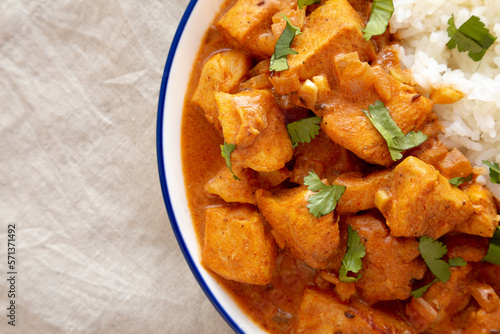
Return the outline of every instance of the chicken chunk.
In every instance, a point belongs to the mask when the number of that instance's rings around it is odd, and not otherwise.
[[[238,206],[231,206],[211,207],[206,210],[206,217],[204,243],[202,254],[202,264],[226,279],[245,283],[263,285],[268,284],[271,280],[275,269],[277,254],[276,247],[271,237],[266,234],[261,216],[255,207],[243,204]]]
[[[448,250],[447,255],[449,258],[453,258],[460,257],[468,262],[478,262],[482,260],[486,254],[488,250],[489,243],[487,238],[459,233],[449,233],[444,236],[440,239],[447,247]]]
[[[266,90],[256,90],[252,91],[245,91],[235,94],[218,93],[215,95],[219,111],[219,119],[222,126],[225,143],[236,144],[236,148],[231,154],[231,160],[233,164],[241,168],[250,168],[259,172],[269,172],[281,169],[293,156],[292,144],[285,123],[284,115],[276,102],[272,93]]]
[[[311,289],[307,289],[304,294],[298,315],[297,328],[296,333],[330,334],[335,333],[351,334],[358,333],[413,333],[411,327],[395,315],[390,315],[379,310],[371,309],[360,302],[355,301],[349,304],[343,303],[334,295],[324,292]]]
[[[487,188],[477,183],[473,183],[465,188],[464,191],[471,201],[473,206],[474,212],[469,219],[457,225],[453,231],[486,237],[492,237],[498,224],[497,209],[493,195]]]
[[[237,172],[235,171],[240,180],[236,180],[230,170],[224,165],[215,176],[215,177],[208,181],[204,188],[207,193],[219,196],[227,202],[234,202],[255,204],[254,192],[258,187],[258,182],[251,170],[242,170]]]
[[[294,152],[295,162],[290,181],[303,185],[303,178],[309,174],[313,169],[320,178],[325,178],[331,181],[340,173],[359,170],[359,166],[363,164],[350,152],[334,142],[328,137],[324,131],[320,130],[318,135],[308,143],[300,143]]]
[[[326,2],[311,13],[304,24],[301,34],[295,37],[291,47],[299,53],[288,56],[289,69],[275,74],[271,79],[275,86],[277,91],[281,93],[289,93],[296,89],[300,88],[300,85],[290,85],[290,89],[278,87],[284,80],[272,80],[277,77],[283,79],[288,78],[302,82],[317,75],[323,74],[332,77],[334,71],[332,57],[340,53],[357,52],[363,61],[374,59],[375,55],[373,47],[371,43],[363,39],[361,29],[364,27],[360,17],[347,0],[331,0]]]
[[[431,285],[429,289],[424,294],[422,298],[413,298],[406,308],[406,312],[409,317],[409,322],[420,332],[428,331],[432,333],[432,327],[439,327],[441,322],[446,322],[452,317],[466,307],[471,297],[468,287],[471,283],[467,276],[471,270],[471,265],[461,267],[454,267],[450,268],[451,274],[450,278],[446,284],[439,281]]]
[[[438,238],[452,230],[457,225],[469,219],[473,212],[472,204],[468,197],[459,189],[451,185],[448,180],[433,167],[414,157],[410,156],[393,169],[393,177],[387,190],[381,190],[377,193],[375,203],[386,219],[393,236],[408,237],[418,237],[426,235],[434,239]]]
[[[389,230],[379,218],[371,214],[367,214],[359,216],[352,216],[348,218],[347,222],[359,235],[366,250],[366,254],[362,260],[361,278],[356,283],[356,287],[363,299],[371,304],[381,301],[398,299],[403,300],[408,298],[412,289],[412,280],[423,278],[427,268],[423,261],[419,256],[418,242],[413,238],[397,238],[389,234]]]
[[[299,187],[280,191],[274,195],[268,191],[262,189],[258,189],[255,194],[258,208],[265,219],[271,226],[279,239],[283,239],[286,247],[289,249],[291,254],[307,263],[310,266],[314,268],[325,268],[330,258],[336,251],[339,241],[339,233],[338,224],[333,221],[333,212],[316,219],[309,211],[306,205],[308,205],[307,199],[313,192],[308,190],[306,186]]]
[[[314,111],[323,118],[321,126],[332,140],[351,151],[363,160],[373,164],[389,166],[394,163],[391,157],[386,141],[363,112],[363,110],[369,110],[369,106],[381,99],[374,88],[364,92],[355,101],[345,96],[339,96],[332,99],[331,103],[327,104],[320,110]],[[411,87],[403,84],[392,77],[388,77],[392,89],[391,98],[384,102],[391,117],[405,135],[411,131],[421,131],[429,136],[433,135],[436,125],[437,117],[432,110],[433,104],[429,99],[420,95]]]
[[[334,180],[333,184],[338,185],[342,185],[346,187],[343,195],[338,202],[336,210],[340,214],[354,213],[368,209],[375,208],[375,196],[378,190],[385,188],[388,184],[392,174],[389,170],[384,170],[366,175],[354,172],[341,174]]]
[[[251,68],[252,62],[251,58],[241,52],[235,51],[225,51],[216,54],[209,58],[203,66],[197,86],[192,98],[193,102],[202,108],[208,121],[212,124],[219,130],[221,130],[221,126],[218,119],[218,111],[214,96],[214,93],[219,91],[221,92],[232,93],[237,87]]]
[[[273,33],[271,26],[273,22],[272,19],[275,14],[283,10],[296,8],[297,4],[295,0],[268,0],[264,1],[258,0],[239,0],[216,22],[216,26],[226,32],[242,46],[252,52],[255,56],[263,58],[269,57],[272,55],[277,38]]]

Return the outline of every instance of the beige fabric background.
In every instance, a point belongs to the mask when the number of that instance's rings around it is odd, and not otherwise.
[[[0,333],[228,333],[232,332],[205,297],[186,265],[171,230],[161,194],[156,161],[156,119],[158,96],[165,61],[174,32],[189,0],[106,0],[1,0],[0,9],[0,311]],[[16,227],[17,262],[16,327],[7,326],[7,225],[14,223]]]

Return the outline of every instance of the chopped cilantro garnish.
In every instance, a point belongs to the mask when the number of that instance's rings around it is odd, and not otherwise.
[[[281,15],[286,22],[286,26],[283,32],[277,41],[275,45],[275,49],[270,61],[269,71],[283,71],[289,68],[287,61],[287,54],[295,54],[299,53],[291,48],[294,37],[302,33],[299,27],[294,26],[290,21],[285,15]]]
[[[472,174],[468,175],[470,176],[464,177],[456,177],[449,180],[449,183],[454,186],[457,187],[458,187],[465,182],[472,180]]]
[[[421,255],[431,272],[441,281],[445,283],[449,280],[451,273],[449,270],[450,265],[441,259],[447,252],[447,247],[442,242],[438,241],[426,236],[420,237],[419,246],[419,250]]]
[[[233,178],[237,180],[241,180],[241,179],[237,177],[234,173],[232,169],[232,164],[230,158],[230,156],[232,152],[236,147],[236,145],[234,144],[223,143],[225,144],[221,145],[220,144],[221,149],[221,153],[223,158],[225,159],[225,162],[227,167],[233,175]]]
[[[290,136],[292,142],[293,148],[297,147],[298,143],[309,143],[319,132],[320,127],[319,124],[321,121],[321,117],[316,116],[307,118],[287,124],[287,129]]]
[[[451,267],[455,267],[466,266],[467,264],[467,263],[463,258],[459,257],[454,257],[456,258],[450,258],[448,262],[449,266]]]
[[[438,281],[445,283],[450,279],[451,272],[448,268],[468,265],[466,261],[460,257],[450,258],[448,263],[441,258],[447,253],[447,247],[441,242],[426,236],[420,237],[419,246],[419,251],[427,266],[436,278],[430,283],[422,287],[411,292],[411,295],[416,298],[422,297],[425,292],[429,289],[431,285]]]
[[[467,51],[470,58],[477,62],[481,60],[489,47],[495,42],[496,38],[490,34],[484,23],[476,16],[472,16],[462,25],[457,30],[454,20],[454,16],[452,15],[448,22],[449,26],[447,30],[449,38],[451,38],[447,45],[449,49],[457,48],[459,52],[463,52]]]
[[[305,6],[310,5],[322,2],[319,0],[298,0],[298,8],[301,9]]]
[[[361,260],[366,254],[365,250],[365,246],[361,243],[359,235],[351,226],[348,226],[348,231],[347,250],[342,260],[342,264],[339,273],[339,278],[342,282],[351,283],[356,281],[361,278],[361,274],[356,277],[347,276],[348,272],[357,273],[361,270],[362,264]]]
[[[410,292],[410,295],[414,297],[415,298],[419,298],[423,296],[423,295],[435,282],[439,281],[436,277],[432,282],[417,289]]]
[[[412,131],[405,135],[391,117],[385,105],[380,101],[376,101],[374,105],[369,105],[369,111],[363,110],[363,111],[375,127],[384,138],[387,143],[392,160],[396,161],[402,158],[402,151],[415,147],[423,143],[428,137],[420,131],[416,132]]]
[[[365,29],[361,29],[364,33],[363,38],[368,41],[372,36],[380,35],[385,32],[389,21],[392,16],[394,9],[393,0],[373,0],[370,17]]]
[[[488,251],[486,255],[483,259],[483,261],[486,261],[496,265],[500,265],[500,226],[497,226],[497,228],[492,238],[490,239]]]
[[[341,185],[325,185],[314,171],[311,171],[304,179],[304,184],[307,185],[309,190],[316,192],[316,193],[309,196],[308,200],[309,204],[307,206],[309,212],[317,218],[332,212],[335,208],[338,201],[344,192],[346,187]]]
[[[487,166],[489,167],[489,172],[490,180],[493,184],[494,183],[500,184],[500,168],[498,163],[496,162],[492,163],[486,160],[481,161]]]

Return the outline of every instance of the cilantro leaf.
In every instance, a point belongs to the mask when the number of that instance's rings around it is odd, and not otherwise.
[[[468,175],[470,176],[464,177],[456,177],[449,180],[449,183],[454,186],[457,187],[458,187],[465,182],[472,180],[472,174]]]
[[[489,171],[490,181],[493,183],[500,184],[500,168],[498,163],[496,162],[492,163],[486,160],[481,161],[487,166],[489,167]]]
[[[275,49],[270,61],[269,71],[283,71],[289,68],[287,61],[287,54],[297,54],[298,52],[294,50],[290,47],[295,37],[296,36],[302,33],[299,27],[294,26],[290,21],[285,15],[281,15],[286,22],[286,26],[283,32],[277,41],[275,45]]]
[[[394,11],[394,6],[392,0],[373,0],[369,21],[364,29],[361,31],[364,32],[363,38],[368,41],[372,36],[380,35],[384,33],[387,27],[389,21]]]
[[[310,5],[322,2],[319,0],[298,0],[298,8],[301,9],[305,6]]]
[[[342,282],[351,283],[356,281],[362,276],[361,274],[356,277],[357,278],[348,276],[346,275],[350,272],[357,273],[361,270],[362,264],[361,260],[366,254],[365,250],[365,246],[361,243],[359,235],[351,226],[348,226],[348,231],[347,250],[342,260],[342,264],[339,273],[339,278]]]
[[[447,252],[447,247],[442,242],[434,240],[431,238],[426,236],[420,237],[419,245],[419,249],[420,253],[426,264],[435,277],[441,281],[445,283],[449,280],[451,273],[449,269],[450,265],[441,259]]]
[[[338,201],[347,187],[340,185],[325,185],[313,170],[304,179],[304,184],[307,185],[309,190],[316,192],[316,193],[309,196],[308,200],[309,204],[307,206],[311,214],[318,218],[331,212],[335,209]]]
[[[432,285],[436,282],[440,280],[436,278],[432,281],[432,282],[428,284],[410,292],[410,295],[414,297],[415,298],[419,298],[423,296],[423,295],[430,287]]]
[[[369,111],[362,110],[386,141],[393,161],[396,161],[402,158],[402,151],[415,147],[427,140],[427,136],[420,131],[416,132],[412,131],[405,135],[390,116],[389,112],[382,101],[376,101],[374,105],[369,105]]]
[[[224,143],[225,144],[221,145],[220,144],[222,157],[226,160],[225,161],[227,167],[233,175],[233,178],[239,181],[241,179],[237,177],[234,173],[232,169],[232,164],[230,158],[232,151],[236,148],[236,144],[232,144]]]
[[[466,266],[467,264],[467,263],[463,258],[459,257],[454,257],[456,258],[450,258],[448,262],[449,266],[452,267],[457,267]]]
[[[489,244],[489,248],[487,253],[483,260],[496,265],[500,265],[500,226],[497,226],[497,228],[493,236],[490,240]]]
[[[430,283],[415,290],[410,293],[414,298],[419,298],[436,282],[441,281],[445,283],[448,281],[451,275],[450,267],[458,267],[467,265],[467,262],[461,257],[450,258],[447,264],[442,258],[447,252],[447,247],[440,242],[436,241],[429,237],[423,236],[425,237],[420,238],[419,245],[419,250],[423,259],[428,267],[436,278]]]
[[[287,129],[291,139],[293,147],[294,148],[298,146],[298,143],[308,143],[318,135],[320,127],[319,124],[321,121],[321,117],[316,116],[307,118],[294,122],[288,124]]]
[[[449,26],[447,29],[448,35],[451,39],[446,45],[449,49],[457,48],[459,52],[463,52],[467,51],[470,58],[477,62],[481,60],[489,47],[495,42],[496,38],[490,34],[484,23],[476,16],[472,15],[466,22],[457,29],[454,20],[454,16],[452,15],[448,22]]]

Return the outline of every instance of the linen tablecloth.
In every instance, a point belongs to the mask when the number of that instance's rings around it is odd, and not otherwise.
[[[168,221],[158,177],[156,154],[156,120],[158,96],[165,62],[176,27],[189,0],[149,1],[115,0],[2,0],[0,4],[0,307],[0,333],[228,333],[232,332],[212,306],[195,281],[178,247]],[[15,306],[15,326],[9,325],[11,310],[11,300]]]

